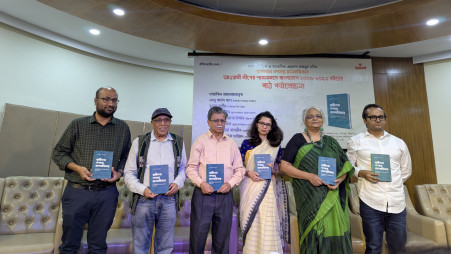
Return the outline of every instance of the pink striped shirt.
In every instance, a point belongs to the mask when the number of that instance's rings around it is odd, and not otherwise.
[[[186,170],[186,174],[198,188],[202,182],[206,181],[206,164],[224,164],[224,181],[229,183],[233,187],[237,186],[243,178],[245,173],[245,169],[243,166],[241,156],[237,145],[234,140],[225,134],[219,141],[214,137],[210,131],[208,131],[197,138],[192,146],[189,159]]]

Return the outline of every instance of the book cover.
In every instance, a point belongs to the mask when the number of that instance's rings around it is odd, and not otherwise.
[[[271,179],[271,168],[266,164],[271,163],[271,161],[270,154],[255,154],[254,157],[255,171],[259,174],[260,178],[265,179]]]
[[[337,94],[327,95],[327,103],[328,125],[330,126],[342,128],[351,129],[352,128],[351,119],[350,98],[349,94]]]
[[[391,174],[390,159],[389,155],[385,154],[371,154],[371,168],[373,172],[379,174],[378,178],[380,182],[391,182]]]
[[[318,176],[326,183],[330,185],[335,185],[334,181],[336,180],[336,158],[332,158],[319,156],[318,159]]]
[[[206,171],[207,183],[211,185],[213,187],[214,191],[217,191],[224,183],[224,164],[207,164]]]
[[[164,194],[168,192],[169,184],[168,165],[151,165],[149,168],[150,182],[149,180],[150,186],[150,190],[155,194]]]
[[[91,171],[92,174],[91,178],[96,179],[110,179],[112,176],[112,170],[113,152],[111,151],[100,151],[96,150],[93,154],[92,170]]]

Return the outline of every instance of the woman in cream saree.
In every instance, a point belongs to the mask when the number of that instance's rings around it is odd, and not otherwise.
[[[269,112],[263,112],[256,116],[249,131],[250,140],[244,140],[241,146],[241,152],[246,170],[246,176],[243,180],[240,187],[240,225],[243,237],[243,253],[268,253],[272,252],[283,253],[283,242],[284,238],[288,243],[288,220],[287,213],[286,192],[282,181],[277,181],[277,177],[272,173],[271,179],[262,179],[255,171],[255,163],[254,159],[256,154],[269,154],[272,162],[268,164],[271,168],[274,174],[278,169],[277,163],[281,155],[280,145],[283,135],[274,118]]]

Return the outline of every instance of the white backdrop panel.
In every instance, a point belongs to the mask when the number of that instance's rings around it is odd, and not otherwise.
[[[238,145],[247,137],[247,131],[253,119],[258,113],[268,110],[273,114],[284,133],[283,148],[295,133],[302,132],[304,126],[301,118],[303,109],[310,105],[316,106],[322,109],[325,113],[323,126],[326,134],[335,137],[344,148],[349,138],[365,129],[361,116],[362,109],[366,104],[374,103],[374,96],[371,59],[301,58],[252,58],[218,57],[202,56],[195,59],[193,103],[193,141],[200,135],[208,130],[207,119],[207,113],[210,107],[219,106],[225,109],[229,114],[225,130],[226,134],[234,138]],[[342,102],[341,108],[337,103],[332,104],[329,113],[327,105],[327,95],[336,95],[345,93],[350,103]],[[328,118],[337,116],[343,118],[344,114],[349,114],[349,118],[345,121],[348,127],[334,127],[338,124],[329,123]]]

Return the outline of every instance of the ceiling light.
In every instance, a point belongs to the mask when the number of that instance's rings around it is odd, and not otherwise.
[[[429,20],[425,23],[429,26],[433,26],[438,24],[439,22],[439,20],[437,19],[431,19]]]
[[[113,10],[113,13],[118,16],[122,16],[126,13],[125,12],[123,9],[117,8]]]
[[[268,44],[268,40],[264,39],[261,39],[259,42],[260,45],[264,45]]]
[[[89,32],[93,35],[99,35],[100,33],[101,32],[97,29],[90,29]]]

